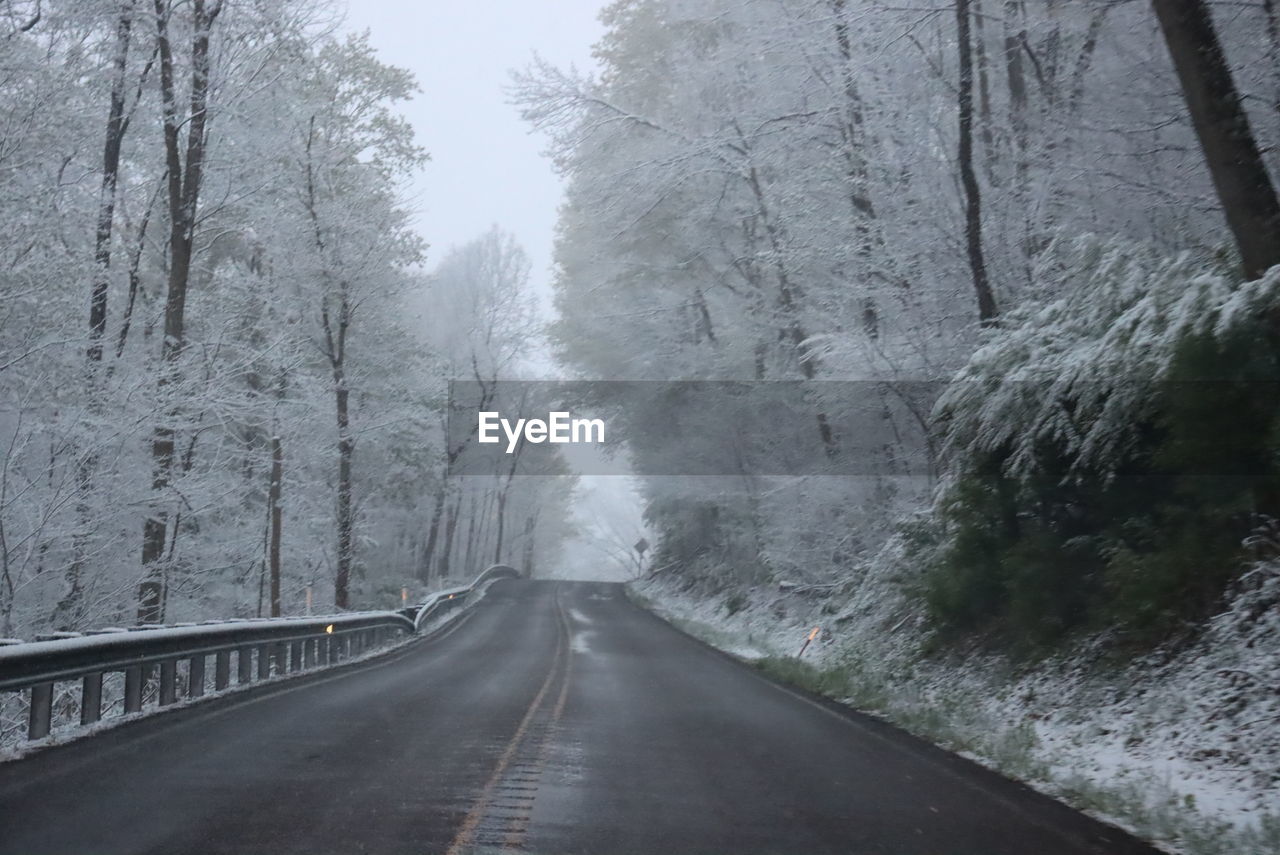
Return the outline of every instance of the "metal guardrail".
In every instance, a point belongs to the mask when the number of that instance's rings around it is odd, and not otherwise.
[[[428,622],[447,612],[464,606],[471,595],[481,590],[491,582],[506,578],[520,578],[522,574],[517,570],[507,565],[496,564],[489,567],[468,586],[441,591],[434,594],[424,603],[400,612],[413,620],[415,631],[420,631]]]
[[[50,734],[55,682],[80,679],[80,723],[85,726],[101,720],[104,674],[124,674],[123,713],[128,714],[142,711],[144,687],[153,679],[158,666],[158,704],[164,707],[177,701],[179,662],[186,661],[186,697],[199,697],[205,693],[207,658],[214,656],[214,690],[230,687],[232,655],[236,661],[236,684],[241,685],[348,659],[384,643],[396,633],[413,634],[413,623],[393,611],[317,618],[256,620],[181,627],[143,627],[0,647],[0,691],[30,691],[27,739],[40,739]]]
[[[153,681],[159,668],[156,696],[160,707],[177,702],[179,683],[179,663],[186,663],[185,697],[192,698],[205,695],[208,657],[214,657],[214,691],[231,687],[233,655],[235,659],[235,683],[239,686],[347,660],[383,644],[398,634],[413,635],[436,616],[463,605],[469,597],[497,578],[519,578],[521,574],[507,565],[493,565],[468,586],[439,592],[420,605],[398,612],[371,612],[323,617],[224,621],[193,625],[102,630],[78,636],[0,646],[0,691],[30,691],[27,739],[42,739],[51,733],[55,683],[80,680],[80,725],[89,725],[101,720],[104,675],[124,673],[123,711],[126,715],[142,711],[145,687]]]

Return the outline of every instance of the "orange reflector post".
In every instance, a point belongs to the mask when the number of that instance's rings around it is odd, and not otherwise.
[[[819,634],[821,630],[820,626],[815,626],[808,634],[797,654],[797,658],[801,657],[810,644]]]

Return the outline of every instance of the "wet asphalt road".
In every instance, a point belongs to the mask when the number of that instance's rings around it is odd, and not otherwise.
[[[800,855],[1155,855],[1156,851],[1038,794],[873,720],[776,685],[628,603],[620,587],[601,583],[497,582],[473,612],[442,636],[366,664],[308,677],[148,719],[0,767],[0,855],[112,855],[116,853],[406,853],[516,852],[606,855]]]

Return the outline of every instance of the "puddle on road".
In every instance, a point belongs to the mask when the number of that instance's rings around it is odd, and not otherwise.
[[[594,652],[591,646],[591,642],[597,634],[595,631],[575,631],[571,643],[572,650],[576,653],[589,654]]]

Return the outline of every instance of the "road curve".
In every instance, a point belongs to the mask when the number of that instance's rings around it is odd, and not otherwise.
[[[496,851],[604,855],[764,855],[1157,855],[1156,850],[1023,787],[866,717],[777,685],[629,604],[618,585],[503,581],[448,634],[376,661],[157,716],[0,766],[0,855],[114,855],[118,853],[395,853],[462,855]]]

